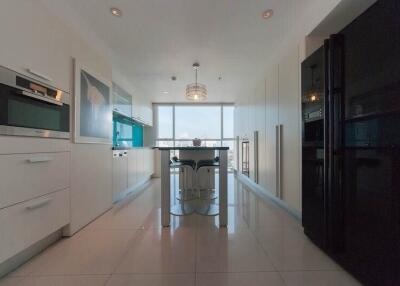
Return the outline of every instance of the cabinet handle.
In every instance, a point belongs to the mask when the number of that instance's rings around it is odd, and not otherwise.
[[[258,135],[258,131],[254,131],[254,179],[257,184],[258,184],[259,180],[259,156]]]
[[[283,124],[276,125],[276,195],[278,198],[282,198],[282,186],[281,181],[282,175],[281,177],[282,163],[282,132],[283,126]]]
[[[27,160],[29,163],[33,163],[48,162],[54,160],[50,157],[33,157],[35,158],[30,158]]]
[[[52,98],[47,95],[40,95],[37,93],[30,92],[26,91],[22,90],[24,91],[19,91],[14,93],[17,95],[29,97],[36,100],[42,101],[56,105],[61,106],[63,106],[63,103],[57,100]]]
[[[46,199],[45,199],[41,201],[33,203],[27,206],[26,207],[27,210],[32,210],[43,207],[44,206],[50,203],[53,200],[50,198]]]

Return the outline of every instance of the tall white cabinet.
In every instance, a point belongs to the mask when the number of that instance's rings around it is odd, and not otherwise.
[[[266,102],[265,106],[266,116],[266,126],[265,124],[266,132],[266,150],[265,154],[266,170],[265,174],[266,182],[266,190],[279,197],[278,183],[279,167],[278,163],[279,148],[278,150],[279,122],[279,83],[278,76],[279,66],[274,64],[267,73],[265,82],[266,86]]]
[[[301,136],[300,129],[300,124],[301,120],[300,115],[300,68],[298,48],[295,46],[286,53],[279,66],[279,120],[281,128],[280,140],[281,156],[279,164],[280,172],[280,189],[281,198],[290,206],[300,210],[301,206],[300,171],[301,166],[300,161],[300,140]]]
[[[270,66],[263,80],[260,80],[247,97],[237,99],[235,115],[235,132],[241,141],[248,138],[250,142],[250,178],[271,194],[283,200],[288,206],[297,211],[301,210],[300,165],[300,121],[300,63],[298,46],[294,45],[284,53],[281,61]],[[241,173],[241,163],[242,157],[241,143],[239,149],[239,173]],[[258,141],[254,142],[254,131],[258,131]],[[254,152],[256,144],[258,144],[258,153]],[[258,177],[255,173],[258,167]],[[253,164],[258,161],[257,167]]]

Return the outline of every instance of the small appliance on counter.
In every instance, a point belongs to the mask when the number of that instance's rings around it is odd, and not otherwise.
[[[4,67],[0,66],[0,134],[5,135],[40,137],[62,138],[66,139],[70,139],[70,103],[71,99],[69,94],[65,92],[33,79]]]
[[[201,139],[195,138],[191,141],[193,142],[193,146],[198,147],[200,147],[202,142]]]

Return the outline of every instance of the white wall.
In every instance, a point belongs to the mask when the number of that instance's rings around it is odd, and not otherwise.
[[[39,72],[50,76],[53,80],[52,84],[64,90],[72,93],[73,89],[73,58],[77,58],[81,63],[107,80],[112,80],[112,66],[107,56],[95,48],[95,44],[91,45],[43,6],[39,0],[1,0],[0,5],[0,36],[1,40],[0,49],[0,64],[25,74],[27,68],[35,69]],[[70,233],[74,232],[111,207],[112,199],[112,176],[111,145],[85,144],[71,144],[71,204],[72,212]],[[40,142],[44,139],[30,139]]]

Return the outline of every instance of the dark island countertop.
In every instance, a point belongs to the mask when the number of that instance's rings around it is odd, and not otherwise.
[[[210,150],[229,150],[229,147],[206,147],[200,146],[202,147],[189,146],[191,147],[154,147],[154,149],[165,150],[189,150],[193,151]]]
[[[127,146],[114,146],[110,149],[115,150],[123,150],[140,149],[154,149],[154,147],[150,146],[137,147]]]

